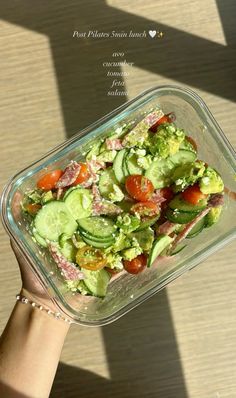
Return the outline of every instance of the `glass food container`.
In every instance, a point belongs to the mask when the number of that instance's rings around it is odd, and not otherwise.
[[[156,293],[183,273],[191,269],[210,255],[233,239],[236,235],[236,202],[229,193],[235,190],[236,161],[233,149],[205,104],[199,96],[189,89],[172,86],[161,86],[146,91],[120,107],[49,152],[40,159],[14,176],[4,189],[1,200],[3,224],[7,232],[30,261],[30,264],[36,275],[62,313],[75,323],[93,326],[106,324],[112,322]],[[105,298],[87,297],[67,291],[60,273],[55,271],[55,266],[46,251],[33,241],[29,231],[28,225],[22,213],[20,203],[26,190],[34,188],[37,180],[47,171],[57,168],[64,168],[71,159],[79,161],[83,159],[83,154],[98,137],[104,138],[111,130],[119,127],[128,122],[141,119],[145,113],[149,112],[156,106],[160,107],[165,113],[174,112],[176,116],[176,122],[178,126],[186,130],[197,143],[200,158],[216,168],[221,175],[228,190],[225,196],[225,205],[219,222],[213,227],[206,229],[193,239],[188,239],[187,246],[181,253],[160,261],[158,266],[152,267],[137,275],[125,273],[118,277],[112,278]]]

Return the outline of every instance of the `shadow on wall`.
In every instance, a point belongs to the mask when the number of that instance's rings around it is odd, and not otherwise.
[[[140,398],[151,397],[188,398],[183,377],[171,316],[165,291],[161,291],[160,293],[115,322],[102,328],[107,358],[110,374],[110,381],[87,371],[60,363],[55,380],[50,398],[59,397],[62,391],[67,398],[91,397],[98,398],[110,397],[117,398]]]
[[[236,4],[233,0],[228,0],[226,4],[218,0],[218,6],[228,45],[225,46],[159,23],[153,4],[154,16],[157,22],[108,6],[104,0],[81,1],[69,0],[66,3],[62,0],[51,2],[43,0],[32,6],[32,0],[14,0],[8,3],[0,1],[0,11],[3,19],[41,33],[49,37],[64,119],[66,131],[68,137],[126,101],[126,97],[121,96],[107,97],[107,92],[113,80],[107,77],[103,62],[112,60],[113,51],[124,51],[126,60],[145,70],[173,79],[183,84],[189,85],[232,100],[236,100],[236,50],[235,46],[236,38],[236,25],[234,19]],[[164,32],[163,39],[152,38],[134,39],[80,39],[72,38],[74,30],[85,32],[89,31],[110,32],[115,29],[117,31],[125,31],[142,32],[151,29],[157,29]],[[149,86],[155,85],[155,81],[151,80]],[[167,9],[171,14],[171,6]]]

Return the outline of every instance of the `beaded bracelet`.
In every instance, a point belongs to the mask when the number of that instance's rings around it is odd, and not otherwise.
[[[30,300],[26,297],[22,295],[18,294],[17,296],[16,294],[16,300],[24,304],[29,304],[33,307],[45,312],[49,315],[53,316],[54,318],[58,320],[62,320],[70,324],[73,323],[70,319],[66,318],[59,312],[54,312],[48,308],[36,303],[36,302]]]

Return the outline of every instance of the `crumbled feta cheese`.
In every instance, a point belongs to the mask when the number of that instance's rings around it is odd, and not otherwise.
[[[115,131],[115,133],[120,134],[122,132],[123,128],[124,127],[118,127]]]
[[[209,185],[210,181],[210,178],[208,177],[202,177],[202,181],[205,185]]]
[[[141,156],[145,156],[146,154],[146,150],[144,149],[136,149],[136,151],[137,155]]]

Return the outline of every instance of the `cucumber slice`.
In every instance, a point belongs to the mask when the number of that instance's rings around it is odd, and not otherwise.
[[[114,240],[106,241],[100,241],[88,238],[84,235],[82,235],[82,238],[86,244],[87,243],[90,246],[98,248],[107,248],[113,245],[115,241]]]
[[[180,224],[185,224],[191,221],[195,218],[198,213],[194,212],[190,212],[176,211],[169,208],[168,208],[166,213],[166,217],[169,221]]]
[[[207,205],[207,200],[205,199],[200,200],[198,204],[197,205],[193,205],[182,199],[181,195],[177,195],[172,199],[168,205],[172,210],[177,210],[186,212],[197,213],[205,209]]]
[[[170,157],[166,159],[158,159],[152,163],[148,170],[147,170],[145,174],[152,182],[155,188],[162,188],[170,185],[171,181],[171,176],[172,172],[178,165],[187,163],[192,162],[196,159],[196,153],[188,150],[182,150],[177,151],[177,153]]]
[[[143,222],[142,222],[138,229],[135,231],[140,231],[145,229],[151,226],[159,219],[159,215],[154,217],[149,217],[151,218],[147,220]]]
[[[51,240],[52,241],[58,241],[60,234],[64,233],[69,236],[73,234],[77,228],[77,224],[64,202],[60,201],[50,201],[41,208],[38,212],[35,218],[34,225],[38,233],[42,238]]]
[[[175,166],[169,159],[159,159],[155,161],[154,161],[149,168],[145,173],[146,177],[150,179],[153,184],[155,189],[162,188],[170,185],[171,181],[171,174]]]
[[[154,261],[160,254],[173,240],[173,238],[172,238],[167,235],[159,235],[157,239],[154,241],[148,260],[147,267],[150,267]]]
[[[125,177],[129,176],[130,173],[129,172],[127,166],[126,159],[129,153],[127,150],[123,158],[122,166],[123,172]]]
[[[71,237],[70,237],[64,233],[62,233],[59,237],[58,242],[60,247],[63,247],[66,243]]]
[[[47,247],[47,243],[46,243],[45,239],[40,236],[37,231],[36,228],[32,228],[34,229],[32,230],[33,236],[38,244],[39,244],[43,247]]]
[[[75,262],[76,256],[77,251],[70,238],[69,240],[67,240],[59,250],[69,261],[74,262]]]
[[[79,232],[82,238],[84,238],[95,241],[102,243],[103,242],[114,242],[115,239],[111,236],[103,238],[99,237],[96,237],[90,234],[84,230],[80,227],[79,228]]]
[[[123,170],[123,163],[124,157],[126,154],[128,150],[126,149],[122,149],[122,150],[118,152],[114,160],[113,167],[113,168],[116,178],[117,179],[119,183],[124,183],[125,179],[125,176]]]
[[[113,221],[110,219],[104,217],[94,216],[95,217],[91,217],[78,220],[79,227],[86,232],[91,236],[99,238],[109,238],[113,237],[116,231],[115,225]]]
[[[82,218],[88,217],[91,215],[92,211],[92,197],[91,193],[88,189],[82,188],[78,188],[76,189],[71,191],[68,195],[65,200],[64,200],[67,207],[75,220]]]
[[[137,162],[137,158],[138,158],[136,153],[130,153],[129,151],[125,157],[124,162],[125,160],[127,170],[129,175],[142,175],[144,170],[139,166]]]
[[[76,258],[76,254],[77,250],[74,245],[71,239],[71,237],[69,237],[64,233],[61,235],[60,235],[58,243],[59,243],[61,253],[66,257],[69,261],[74,262]]]
[[[203,219],[200,219],[197,223],[188,234],[187,237],[188,238],[192,238],[198,235],[203,229],[205,225],[205,218],[201,218]]]
[[[69,194],[73,191],[78,189],[78,187],[76,186],[74,187],[72,187],[68,189],[65,193],[63,197],[63,200],[65,200]]]
[[[187,245],[186,244],[182,242],[183,243],[181,243],[178,245],[176,247],[171,253],[171,255],[176,255],[176,254],[181,252]]]
[[[170,161],[176,166],[178,166],[186,163],[190,163],[195,161],[197,157],[196,153],[190,150],[180,149],[179,151],[170,157],[169,158]]]
[[[83,281],[82,279],[79,283],[78,287],[77,288],[79,292],[83,295],[90,296],[92,295],[91,291],[90,291]]]
[[[99,180],[99,189],[101,194],[104,198],[109,199],[109,194],[113,192],[113,185],[115,184],[119,184],[119,183],[116,178],[114,171],[112,168],[108,168],[101,173]]]
[[[84,283],[92,294],[97,297],[101,297],[101,298],[105,297],[107,290],[108,285],[110,280],[110,276],[107,271],[103,269],[96,271],[92,271],[84,269],[83,268],[83,272],[85,276]]]

